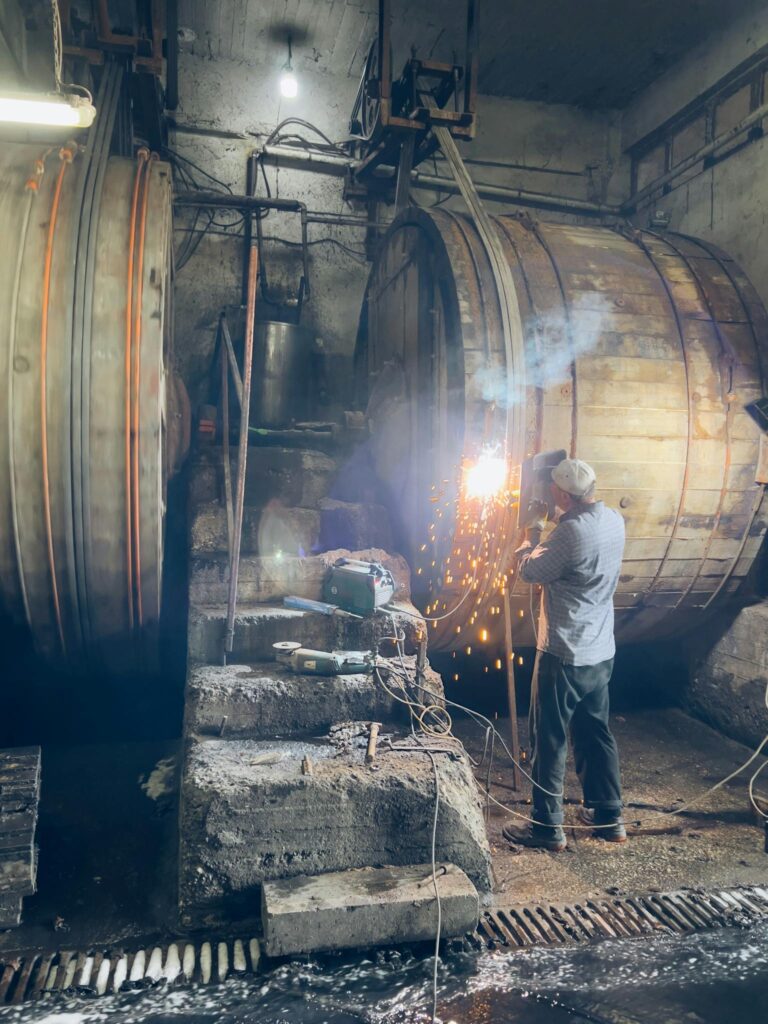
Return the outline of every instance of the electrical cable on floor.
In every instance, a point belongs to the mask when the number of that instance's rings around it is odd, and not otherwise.
[[[695,798],[674,810],[656,813],[641,819],[633,819],[633,824],[640,826],[647,823],[680,815],[699,804],[725,785],[747,768],[757,759],[768,742],[768,733],[748,759],[732,772]],[[564,794],[551,792],[535,781],[512,756],[503,738],[491,721],[481,714],[431,691],[422,683],[420,687],[428,696],[463,711],[476,721],[481,721],[488,726],[498,738],[507,755],[532,785],[549,796],[562,799]],[[374,662],[374,672],[380,684],[392,698],[406,705],[424,732],[430,735],[437,735],[423,728],[422,722],[412,709],[424,706],[409,698],[404,683],[413,683],[408,675],[400,682],[404,695],[400,696],[384,683],[381,677],[381,667],[394,676],[402,675],[390,664],[382,666]],[[486,789],[486,798],[516,818],[534,824],[543,824],[531,817],[515,810],[497,799]],[[614,827],[613,825],[569,824],[565,827],[580,831],[595,831]],[[767,765],[766,761],[750,779],[750,786]],[[768,817],[760,809],[753,798],[753,807],[764,817]],[[768,707],[768,684],[766,690],[766,703]],[[381,640],[391,640],[391,637],[382,637]]]
[[[432,750],[424,748],[431,761],[435,783],[435,805],[432,831],[431,852],[432,877],[437,909],[437,921],[433,973],[433,989],[432,1024],[436,1023],[438,986],[439,950],[442,927],[442,909],[436,870],[436,841],[440,799],[439,775],[436,761]]]

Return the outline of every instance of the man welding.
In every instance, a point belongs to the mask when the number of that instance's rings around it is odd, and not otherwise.
[[[576,769],[583,791],[587,822],[594,826],[594,837],[620,844],[627,838],[621,814],[622,805],[618,750],[609,725],[609,685],[615,657],[613,597],[619,577],[625,539],[624,521],[619,513],[595,499],[596,474],[588,464],[578,459],[565,458],[551,469],[550,498],[563,513],[547,540],[541,541],[547,505],[534,504],[524,543],[516,552],[520,580],[544,586],[529,715],[534,823],[527,831],[505,826],[503,836],[515,844],[558,852],[567,848],[563,825],[563,791],[568,731],[571,737]]]

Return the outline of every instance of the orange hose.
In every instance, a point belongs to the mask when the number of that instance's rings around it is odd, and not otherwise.
[[[150,166],[147,162],[144,176],[138,240],[136,294],[134,332],[134,376],[133,399],[133,486],[132,490],[133,512],[133,546],[137,617],[139,627],[143,626],[142,592],[141,588],[140,503],[139,461],[140,447],[140,383],[141,361],[141,325],[143,290],[143,271],[145,238],[150,178]]]
[[[131,375],[132,353],[133,301],[134,255],[139,192],[148,154],[147,149],[141,149],[138,154],[138,163],[134,183],[131,208],[128,245],[128,262],[126,295],[124,412],[125,416],[125,464],[126,570],[129,628],[134,629],[133,566],[132,534],[131,457],[132,442],[131,435]]]
[[[62,653],[67,654],[63,628],[58,588],[53,540],[48,455],[47,392],[47,365],[49,308],[53,246],[66,167],[73,162],[74,151],[63,146],[59,153],[61,164],[55,185],[46,240],[43,277],[40,354],[40,416],[42,459],[43,507],[48,560],[52,589],[55,616]]]

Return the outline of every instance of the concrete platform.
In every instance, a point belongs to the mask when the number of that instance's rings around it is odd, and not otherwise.
[[[270,556],[245,555],[241,558],[238,582],[238,601],[255,604],[280,601],[286,596],[296,596],[316,600],[323,600],[323,585],[330,568],[341,556],[380,563],[392,572],[395,582],[394,600],[410,600],[410,572],[404,559],[376,547],[360,551],[338,549],[307,557],[283,554]],[[229,569],[226,554],[216,556],[192,558],[190,567],[189,596],[191,605],[226,602],[228,595]]]
[[[262,919],[266,953],[270,956],[283,956],[312,951],[332,950],[434,940],[437,924],[437,907],[431,863],[402,867],[369,868],[265,884],[262,891]],[[441,935],[447,937],[470,933],[476,927],[479,914],[478,893],[463,871],[450,864],[439,864],[436,872],[441,914]]]
[[[380,614],[362,620],[340,615],[331,616],[288,609],[279,604],[244,604],[237,609],[233,652],[229,660],[234,663],[248,663],[271,660],[273,656],[272,644],[282,640],[295,641],[320,650],[344,649],[370,650],[380,638],[392,635],[392,620],[405,635],[405,649],[408,654],[415,653],[418,634],[426,632],[426,624],[415,607],[407,601],[397,601],[392,613]],[[226,605],[222,603],[190,607],[188,623],[188,656],[191,662],[220,664],[226,619]],[[385,642],[381,648],[382,655],[393,653],[393,645]]]
[[[324,453],[305,449],[249,446],[248,452],[245,487],[245,506],[264,507],[272,501],[278,501],[285,506],[316,509],[329,491],[338,467],[336,461]],[[220,500],[223,494],[223,457],[221,447],[213,447],[199,450],[190,469],[190,481],[189,498],[191,508]],[[232,446],[231,453],[233,480],[236,474],[236,446]]]
[[[363,867],[422,863],[429,859],[435,791],[432,765],[428,755],[410,750],[386,752],[382,742],[374,766],[365,765],[365,736],[345,749],[322,740],[281,742],[210,740],[188,744],[181,787],[179,903],[182,927],[204,926],[259,916],[260,886],[267,881]],[[439,743],[446,751],[435,754],[441,790],[436,857],[459,866],[482,891],[491,887],[490,856],[479,798],[468,757],[458,742]],[[311,759],[311,774],[301,773],[305,757]]]
[[[204,665],[192,668],[188,676],[185,706],[185,736],[248,739],[324,734],[337,722],[370,720],[407,725],[407,708],[390,696],[371,673],[329,677],[296,674],[274,662],[269,664],[216,666]],[[430,692],[442,694],[442,680],[436,672],[427,669],[426,684]],[[406,660],[410,671],[415,671],[415,658]]]

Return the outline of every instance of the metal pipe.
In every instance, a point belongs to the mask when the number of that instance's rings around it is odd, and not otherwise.
[[[475,182],[475,187],[479,195],[489,200],[511,202],[521,205],[555,209],[581,214],[605,216],[620,216],[621,207],[568,197],[543,194],[527,190]],[[268,145],[262,151],[264,156],[297,165],[312,164],[314,169],[331,173],[354,171],[357,165],[356,161],[330,154],[316,154],[298,147]],[[411,175],[412,187],[459,194],[459,189],[453,179],[436,175],[430,175],[414,170]],[[395,167],[381,166],[376,176],[384,180],[395,177]]]
[[[166,76],[166,100],[165,105],[167,110],[176,110],[178,105],[178,0],[166,0],[166,39],[167,53]]]
[[[620,207],[606,204],[601,204],[569,197],[557,196],[533,192],[528,190],[475,182],[475,189],[481,197],[495,201],[513,202],[520,205],[544,207],[582,214],[606,216],[620,216]],[[412,184],[416,187],[459,194],[459,186],[451,179],[423,173],[415,170],[412,174]]]
[[[290,212],[297,212],[306,211],[306,205],[298,200],[271,198],[215,192],[202,190],[176,193],[174,197],[174,205],[182,207],[190,207],[255,211],[267,209]]]
[[[258,249],[252,245],[249,256],[248,291],[244,345],[243,390],[241,408],[234,518],[234,532],[230,565],[227,616],[224,640],[224,661],[233,648],[235,612],[236,608],[244,507],[252,370],[253,344],[255,324],[255,311],[258,269]]]
[[[267,144],[262,147],[261,153],[266,157],[277,160],[285,159],[289,162],[313,165],[315,168],[342,174],[346,173],[355,163],[351,158],[329,153],[320,153],[306,148],[274,144]]]
[[[630,197],[622,206],[622,212],[627,212],[636,208],[637,204],[647,197],[714,152],[760,121],[768,115],[768,102],[753,111],[735,126],[692,154],[675,167]]]

